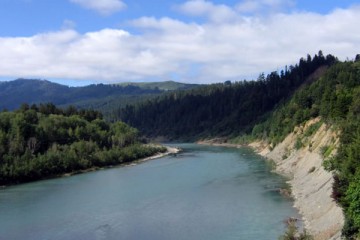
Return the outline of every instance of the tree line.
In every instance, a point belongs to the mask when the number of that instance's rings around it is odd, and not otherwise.
[[[59,175],[65,173],[74,172],[91,168],[118,164],[127,162],[152,155],[166,150],[160,147],[153,147],[142,144],[137,129],[131,127],[122,122],[109,123],[103,120],[101,113],[91,110],[79,110],[71,106],[65,109],[56,108],[52,103],[32,105],[23,104],[19,109],[13,112],[4,111],[0,113],[0,185],[10,184],[31,181]]]
[[[312,58],[309,54],[306,59],[302,58],[296,66],[285,67],[285,69],[279,72],[273,72],[267,75],[261,73],[257,81],[241,81],[233,83],[229,81],[222,83],[202,86],[188,91],[175,91],[144,102],[117,109],[113,112],[114,119],[123,121],[137,128],[148,136],[165,136],[171,139],[190,139],[214,136],[236,136],[242,134],[251,132],[253,125],[265,117],[277,105],[291,96],[296,89],[308,80],[312,73],[320,67],[333,65],[337,60],[334,56],[330,55],[324,56],[321,51]]]

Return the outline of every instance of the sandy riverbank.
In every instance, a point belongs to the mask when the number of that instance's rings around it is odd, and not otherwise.
[[[291,193],[294,199],[294,205],[299,211],[303,218],[307,231],[314,236],[315,240],[341,239],[341,232],[344,222],[342,209],[331,199],[333,179],[332,173],[326,171],[322,166],[323,158],[320,152],[322,147],[330,145],[336,145],[338,141],[336,135],[333,131],[323,124],[318,131],[308,139],[304,139],[304,146],[298,150],[294,148],[295,143],[308,126],[319,120],[313,120],[304,125],[303,127],[295,129],[294,132],[287,136],[285,140],[272,149],[269,145],[263,142],[256,142],[249,145],[254,148],[256,152],[270,160],[274,161],[276,168],[276,172],[286,176],[291,180],[288,181],[291,186]],[[207,144],[219,146],[238,147],[242,147],[240,145],[217,143],[206,141],[201,141],[200,144]]]
[[[180,153],[181,149],[177,147],[173,147],[165,146],[167,150],[167,151],[163,153],[159,153],[155,155],[145,158],[137,160],[125,165],[134,165],[147,161],[164,157],[168,155]]]
[[[229,143],[223,142],[223,139],[210,139],[208,140],[201,140],[196,142],[197,144],[204,145],[218,146],[223,147],[227,147],[240,148],[246,146],[246,145],[233,144]]]

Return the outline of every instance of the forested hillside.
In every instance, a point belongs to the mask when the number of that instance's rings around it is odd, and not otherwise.
[[[234,136],[245,133],[251,132],[253,125],[260,120],[278,104],[288,98],[301,85],[312,80],[315,72],[332,65],[337,61],[335,57],[330,55],[324,57],[321,51],[312,58],[309,54],[306,59],[302,59],[294,66],[287,67],[279,73],[273,72],[266,76],[262,73],[256,81],[244,81],[233,83],[229,82],[204,86],[192,90],[184,91],[176,91],[136,105],[129,106],[119,109],[113,114],[118,120],[122,120],[138,128],[144,133],[149,136],[164,136],[174,139],[184,139],[214,136]]]
[[[70,87],[44,80],[19,79],[14,81],[0,82],[0,110],[6,109],[11,110],[17,109],[22,103],[33,104],[45,103],[50,102],[58,106],[65,107],[69,105],[73,105],[82,108],[89,108],[101,111],[106,114],[119,107],[142,100],[151,98],[169,90],[182,89],[188,89],[196,87],[196,84],[186,84],[169,81],[162,83],[159,82],[131,84],[114,84],[110,85],[100,84],[94,84],[82,87]]]
[[[156,89],[166,91],[181,90],[185,90],[197,87],[198,86],[200,85],[196,84],[187,84],[178,82],[170,81],[166,81],[162,82],[130,82],[120,83],[117,85],[125,87],[126,86],[135,86],[139,87],[143,89]]]
[[[72,106],[64,110],[56,108],[53,104],[28,105],[24,104],[20,109],[13,112],[0,112],[0,185],[25,182],[92,168],[118,164],[153,155],[158,152],[165,151],[165,148],[152,147],[141,144],[137,130],[121,122],[111,124],[103,120],[100,113],[92,110],[77,110]]]
[[[255,126],[252,131],[252,137],[256,139],[261,139],[271,142],[273,146],[280,142],[297,126],[312,118],[319,117],[328,124],[339,130],[340,134],[340,145],[337,154],[333,157],[329,157],[334,147],[330,145],[324,148],[322,152],[325,159],[324,167],[329,170],[334,170],[335,176],[334,175],[335,183],[333,187],[333,193],[332,197],[341,205],[344,210],[345,218],[345,225],[343,231],[343,235],[348,239],[358,239],[360,236],[360,55],[358,55],[355,62],[339,62],[328,69],[326,73],[315,82],[303,85],[301,89],[295,93],[291,100],[282,106],[279,106],[267,120]],[[315,132],[321,124],[317,123],[310,127],[308,131],[303,134],[311,136],[311,132]],[[296,143],[300,148],[303,143],[300,138]]]

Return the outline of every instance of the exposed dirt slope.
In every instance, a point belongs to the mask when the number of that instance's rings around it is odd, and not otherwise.
[[[314,133],[309,136],[309,127],[319,121],[319,119],[315,119],[308,122],[303,126],[296,128],[293,133],[287,136],[285,140],[272,149],[266,144],[259,142],[251,144],[260,154],[272,160],[276,163],[276,171],[289,177],[289,182],[292,188],[292,194],[295,200],[295,206],[298,208],[304,219],[306,229],[314,236],[316,240],[335,239],[340,239],[341,231],[344,221],[342,209],[331,199],[333,179],[332,173],[326,171],[322,166],[323,159],[330,156],[335,153],[338,142],[337,133],[323,123]]]

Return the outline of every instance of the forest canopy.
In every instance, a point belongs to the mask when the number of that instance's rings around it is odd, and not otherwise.
[[[279,72],[274,71],[267,75],[261,73],[257,81],[241,81],[233,83],[229,81],[222,83],[202,86],[188,91],[175,91],[148,101],[129,106],[115,110],[113,114],[116,120],[121,120],[137,128],[142,132],[150,136],[166,136],[172,139],[191,139],[204,138],[214,136],[236,136],[246,133],[250,133],[254,124],[260,121],[280,103],[290,97],[298,87],[308,81],[313,80],[313,74],[320,68],[326,68],[337,62],[337,59],[331,55],[324,56],[320,50],[313,58],[309,55],[305,58],[300,59],[299,63],[294,66],[290,66]]]
[[[13,112],[0,112],[0,185],[31,181],[96,167],[101,167],[123,163],[149,156],[159,152],[165,151],[165,148],[145,145],[140,143],[138,131],[122,122],[109,123],[103,120],[101,113],[91,110],[79,110],[70,106],[64,110],[57,108],[52,104],[31,105],[23,104],[20,109]]]

